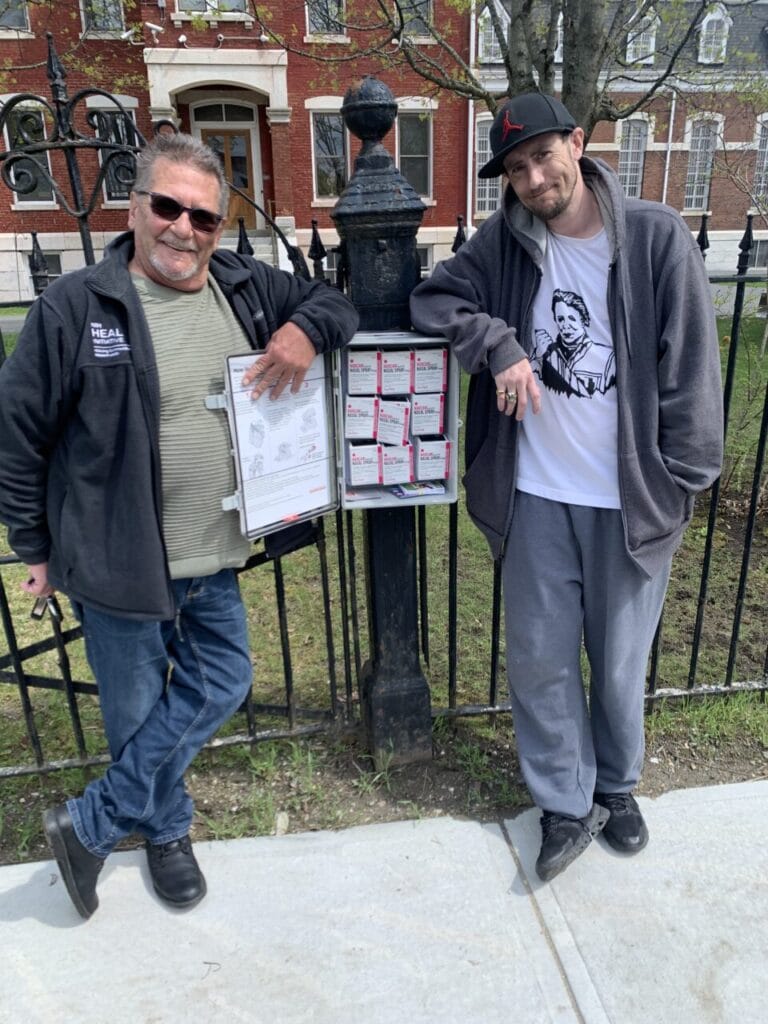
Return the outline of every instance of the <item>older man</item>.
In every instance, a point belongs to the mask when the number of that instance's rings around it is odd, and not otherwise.
[[[613,170],[584,156],[585,134],[559,100],[532,92],[505,102],[490,131],[492,157],[479,173],[484,178],[503,175],[507,183],[502,206],[460,250],[412,293],[411,312],[416,329],[448,336],[463,367],[472,374],[468,407],[466,491],[469,511],[503,565],[507,668],[519,756],[526,783],[542,814],[542,844],[535,870],[549,881],[570,864],[601,830],[612,847],[625,854],[638,853],[648,842],[648,829],[632,792],[639,780],[644,756],[643,713],[646,660],[664,600],[672,556],[692,515],[694,496],[718,477],[722,455],[722,418],[719,357],[712,305],[703,261],[688,228],[676,212],[661,204],[625,198]],[[582,638],[591,670],[589,703],[583,685],[580,660]]]
[[[120,840],[134,832],[143,835],[155,892],[174,907],[193,907],[206,893],[206,884],[188,838],[194,809],[183,780],[184,771],[205,742],[243,702],[252,681],[246,621],[235,572],[247,560],[250,544],[240,533],[237,513],[222,511],[222,499],[235,489],[226,414],[206,408],[205,397],[223,389],[225,357],[251,348],[265,350],[257,372],[249,373],[256,399],[267,389],[297,391],[315,355],[346,344],[357,327],[357,314],[341,293],[318,282],[310,283],[217,247],[222,235],[228,192],[217,155],[189,135],[161,136],[140,152],[128,219],[130,231],[114,240],[99,264],[71,273],[51,284],[31,310],[16,349],[0,371],[0,519],[8,525],[10,545],[29,570],[24,590],[39,597],[58,589],[67,594],[83,627],[87,656],[96,679],[112,763],[103,777],[89,784],[82,795],[44,813],[44,829],[73,903],[84,918],[97,908],[96,882],[105,858]]]

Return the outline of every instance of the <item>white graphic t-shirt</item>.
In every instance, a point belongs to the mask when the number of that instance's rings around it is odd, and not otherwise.
[[[528,410],[521,424],[518,460],[517,489],[564,503],[606,508],[620,508],[617,448],[617,412],[615,356],[607,308],[607,290],[610,253],[605,230],[590,239],[576,239],[549,232],[542,281],[532,311],[533,341],[531,365],[541,387],[541,412],[535,416]]]

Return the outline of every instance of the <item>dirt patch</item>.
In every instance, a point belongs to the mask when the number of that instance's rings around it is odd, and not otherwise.
[[[201,840],[343,828],[379,822],[446,815],[482,821],[492,821],[514,816],[532,805],[520,775],[511,729],[504,722],[494,728],[464,722],[436,729],[432,761],[374,771],[359,742],[354,738],[334,743],[319,740],[202,752],[187,777],[197,807],[192,837]],[[644,775],[638,792],[652,798],[670,790],[768,778],[768,751],[758,739],[742,736],[720,741],[701,741],[677,728],[649,738]],[[0,865],[50,857],[39,826],[42,811],[79,789],[85,780],[64,772],[45,778],[0,781]],[[136,840],[127,840],[124,849],[137,845]]]

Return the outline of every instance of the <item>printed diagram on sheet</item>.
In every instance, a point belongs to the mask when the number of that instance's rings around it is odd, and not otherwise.
[[[328,414],[326,371],[324,358],[318,355],[311,365],[299,391],[293,395],[288,387],[274,401],[268,391],[255,402],[250,396],[254,385],[243,388],[242,376],[258,357],[249,354],[228,358],[228,382],[230,398],[230,419],[240,492],[241,530],[248,536],[256,536],[335,506],[335,471]]]

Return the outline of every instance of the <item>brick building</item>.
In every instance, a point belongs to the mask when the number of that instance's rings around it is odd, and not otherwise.
[[[314,219],[329,251],[337,239],[330,213],[353,168],[358,141],[348,136],[339,113],[346,89],[364,73],[377,73],[398,101],[399,117],[385,144],[427,207],[417,241],[425,269],[450,254],[459,215],[470,231],[498,205],[499,183],[476,181],[476,167],[486,159],[491,116],[483,106],[428,87],[411,71],[382,70],[373,58],[359,58],[331,68],[274,41],[286,37],[307,54],[351,56],[349,36],[333,16],[344,12],[343,0],[271,5],[267,24],[257,21],[247,0],[62,0],[54,5],[27,0],[0,0],[0,61],[5,69],[0,101],[12,107],[5,121],[5,148],[52,134],[51,89],[45,66],[49,31],[68,74],[66,86],[73,103],[73,121],[85,136],[121,138],[127,133],[105,93],[114,93],[143,136],[164,119],[209,142],[222,156],[229,178],[306,251]],[[757,211],[759,196],[768,191],[768,102],[751,83],[748,99],[744,82],[763,78],[768,2],[713,5],[687,48],[687,74],[627,121],[597,124],[588,151],[618,167],[628,192],[667,202],[683,213],[697,232],[702,212],[709,212],[709,268],[731,272],[748,210]],[[37,158],[64,187],[62,199],[42,174],[32,190],[21,194],[0,185],[0,302],[11,302],[34,295],[29,263],[34,232],[54,274],[83,264],[81,237],[64,203],[72,205],[64,156],[55,153]],[[506,90],[484,5],[478,2],[474,22],[443,0],[412,0],[415,34],[421,18],[434,20],[487,86],[501,94]],[[89,221],[96,257],[126,222],[127,182],[110,169],[97,188]],[[626,58],[634,73],[615,80],[617,96],[631,99],[639,78],[658,75],[654,51],[664,43],[653,19],[647,19],[628,34]],[[237,217],[243,217],[259,256],[281,259],[261,212],[234,193],[225,245],[236,244]],[[83,190],[88,197],[100,170],[94,153],[82,155]],[[765,265],[768,234],[758,216],[754,262]],[[24,178],[23,162],[9,172],[18,185]],[[19,104],[19,93],[47,100],[49,109],[31,99]]]

